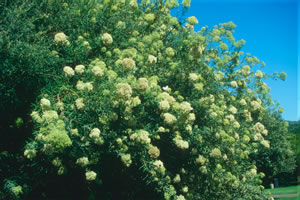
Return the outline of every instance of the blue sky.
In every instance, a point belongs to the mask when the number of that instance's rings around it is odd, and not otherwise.
[[[297,0],[192,0],[191,5],[186,16],[196,16],[199,22],[195,27],[196,31],[203,26],[207,26],[211,28],[215,25],[229,21],[233,21],[237,26],[234,35],[235,39],[242,39],[246,40],[246,44],[242,51],[250,53],[266,63],[266,67],[261,70],[265,72],[270,73],[283,71],[287,73],[287,81],[274,81],[270,80],[266,81],[271,89],[273,100],[279,101],[284,110],[283,119],[295,121],[300,119],[300,95],[298,91],[300,88],[300,81],[298,82],[300,75],[298,68],[300,55],[298,49],[300,43],[298,39],[299,29],[298,22],[300,21],[298,13],[299,7]]]

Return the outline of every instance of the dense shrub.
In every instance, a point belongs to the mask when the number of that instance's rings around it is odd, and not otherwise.
[[[31,116],[34,122],[33,135],[25,146],[24,155],[20,159],[22,175],[18,177],[11,175],[2,183],[5,190],[1,195],[5,197],[36,199],[63,198],[70,199],[82,194],[85,199],[257,199],[270,199],[264,193],[261,185],[264,174],[258,170],[254,158],[258,152],[269,152],[273,150],[271,132],[267,130],[281,125],[280,118],[268,119],[273,111],[277,112],[277,107],[270,107],[273,103],[267,85],[262,81],[269,77],[285,79],[285,73],[268,75],[256,69],[265,65],[256,58],[241,51],[244,40],[236,41],[232,35],[235,27],[232,22],[221,24],[211,29],[204,27],[198,32],[194,32],[193,28],[198,22],[195,17],[179,18],[170,16],[170,10],[179,6],[176,0],[161,1],[105,0],[101,1],[83,0],[67,1],[49,0],[38,2],[27,0],[25,21],[28,26],[28,38],[16,38],[6,39],[6,44],[16,43],[2,52],[6,61],[7,78],[3,87],[17,88],[15,81],[19,75],[22,86],[40,93],[38,102],[34,106]],[[7,9],[6,16],[14,16],[8,12],[18,12],[23,5],[21,1],[15,1],[18,6],[5,1]],[[19,30],[9,29],[8,37],[20,37],[25,30],[25,26]],[[56,180],[65,192],[51,190]],[[182,4],[183,13],[189,6],[190,1],[184,0]],[[7,104],[13,99],[17,99],[6,92]],[[6,25],[1,27],[13,27],[12,21],[6,20]],[[24,54],[17,51],[18,41]],[[23,97],[31,103],[36,98]],[[70,182],[75,183],[74,188],[67,186]],[[24,64],[31,67],[23,69]],[[7,92],[7,88],[0,89]]]

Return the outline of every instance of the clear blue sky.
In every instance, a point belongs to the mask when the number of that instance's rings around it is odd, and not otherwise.
[[[298,66],[299,66],[298,57],[300,58],[298,50],[300,42],[298,41],[299,25],[298,27],[299,17],[298,13],[299,7],[297,0],[192,0],[191,5],[186,16],[196,16],[199,22],[195,27],[196,31],[207,25],[210,29],[215,25],[229,21],[233,21],[237,26],[234,35],[235,39],[242,39],[246,40],[246,44],[242,51],[250,53],[266,63],[266,67],[261,70],[265,72],[270,73],[283,71],[287,73],[287,81],[276,81],[268,80],[267,83],[271,89],[273,100],[279,101],[284,110],[283,119],[295,121],[300,119],[300,91],[300,81],[298,82],[299,73]]]

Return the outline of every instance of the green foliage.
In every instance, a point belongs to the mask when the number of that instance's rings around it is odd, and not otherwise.
[[[4,68],[0,77],[6,77],[0,90],[5,98],[2,105],[18,106],[17,102],[24,106],[35,100],[38,93],[40,101],[35,103],[31,116],[34,123],[34,130],[31,138],[25,146],[24,155],[28,160],[23,164],[23,180],[20,184],[30,184],[30,178],[35,183],[30,185],[34,190],[38,190],[35,185],[44,184],[42,192],[53,177],[63,183],[72,180],[88,190],[89,199],[224,199],[270,199],[263,191],[262,180],[264,173],[273,170],[271,176],[282,171],[291,171],[294,165],[288,156],[293,156],[285,139],[286,128],[280,118],[273,116],[280,111],[277,107],[272,107],[273,102],[269,93],[269,89],[263,80],[269,77],[278,78],[278,74],[268,75],[256,69],[264,64],[255,57],[241,51],[244,40],[236,41],[232,35],[235,27],[232,22],[221,24],[211,29],[204,27],[198,32],[194,32],[193,25],[198,23],[196,18],[179,19],[170,15],[170,9],[179,7],[176,0],[164,1],[74,0],[64,1],[58,0],[1,2],[1,14],[5,20],[0,26],[1,40]],[[9,187],[4,183],[8,190],[21,195],[20,188],[16,183]],[[190,1],[183,1],[184,10],[190,5]],[[33,166],[37,171],[30,172],[25,166]],[[14,117],[15,124],[21,124],[19,120]],[[289,160],[290,166],[282,165]],[[285,79],[284,74],[280,74],[281,79]],[[46,197],[52,195],[48,190]],[[18,88],[18,84],[27,89]],[[265,168],[264,161],[268,163]]]

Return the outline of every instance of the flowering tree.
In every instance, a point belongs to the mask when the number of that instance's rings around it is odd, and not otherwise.
[[[249,157],[261,149],[268,152],[272,143],[265,138],[270,134],[263,122],[265,116],[277,108],[270,107],[273,103],[264,79],[272,77],[285,79],[285,73],[268,75],[256,69],[265,65],[255,57],[241,51],[244,40],[236,41],[232,35],[235,27],[232,22],[221,24],[211,29],[204,27],[198,32],[194,32],[194,27],[198,22],[195,17],[180,19],[171,16],[170,9],[176,9],[179,5],[177,0],[138,1],[134,0],[89,1],[87,11],[78,9],[75,4],[60,4],[80,19],[81,12],[86,12],[89,26],[86,30],[68,31],[57,29],[52,35],[52,53],[59,57],[65,57],[69,60],[63,65],[54,85],[48,86],[42,91],[39,101],[31,115],[36,127],[32,139],[26,145],[24,155],[42,173],[54,170],[61,176],[70,176],[73,171],[83,175],[86,186],[91,187],[90,198],[99,197],[106,199],[200,199],[270,199],[263,191],[261,180],[265,174],[258,172],[254,160]],[[190,6],[190,0],[182,0],[183,11]],[[13,188],[18,187],[17,197],[23,190],[16,183]],[[76,52],[80,53],[84,59],[78,60]]]

